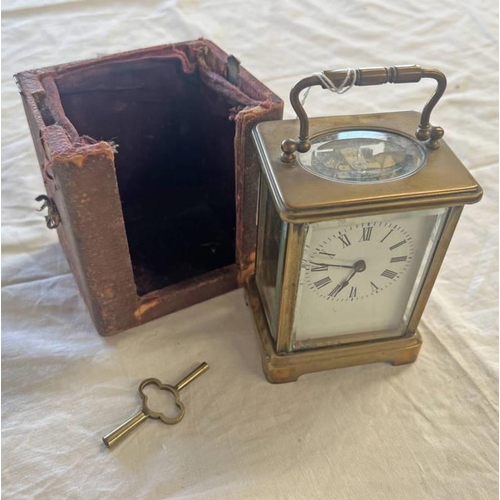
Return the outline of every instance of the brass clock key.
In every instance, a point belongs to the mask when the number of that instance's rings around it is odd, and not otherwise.
[[[208,369],[209,365],[204,362],[174,386],[163,384],[156,378],[150,378],[143,380],[139,386],[139,392],[142,402],[142,410],[110,433],[103,437],[104,444],[109,448],[114,447],[121,439],[127,435],[140,424],[148,418],[159,419],[166,424],[173,425],[179,423],[185,415],[185,409],[184,405],[181,401],[179,392]],[[161,412],[156,412],[150,409],[147,403],[148,399],[147,395],[143,392],[144,388],[149,385],[156,385],[159,389],[168,391],[175,397],[175,404],[179,410],[176,416],[172,417],[168,417]]]

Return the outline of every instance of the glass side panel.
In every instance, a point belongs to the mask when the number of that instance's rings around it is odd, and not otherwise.
[[[338,182],[353,183],[374,183],[391,181],[410,176],[417,171],[426,163],[427,155],[426,148],[418,141],[410,137],[389,131],[367,130],[346,130],[327,132],[311,139],[311,149],[306,153],[298,155],[299,163],[308,171],[320,177]]]
[[[282,276],[288,224],[284,222],[280,218],[267,188],[261,180],[261,186],[259,206],[259,226],[256,265],[256,282],[272,336],[276,339],[276,327],[278,316],[279,299],[281,295]]]
[[[321,345],[341,344],[381,338],[403,336],[406,330],[447,217],[448,209],[437,209],[343,219],[314,223],[308,226],[302,263],[293,330],[295,350]]]

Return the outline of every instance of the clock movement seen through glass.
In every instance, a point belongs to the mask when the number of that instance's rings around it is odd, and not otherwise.
[[[344,130],[324,133],[311,139],[311,147],[309,151],[298,155],[298,162],[308,171],[320,177],[338,182],[353,183],[377,183],[400,179],[411,175],[421,168],[426,162],[427,154],[425,147],[414,139],[401,134],[388,131],[368,130]]]

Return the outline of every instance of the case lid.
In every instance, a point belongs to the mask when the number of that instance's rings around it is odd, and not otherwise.
[[[281,217],[288,222],[309,222],[349,215],[440,206],[462,205],[479,201],[483,190],[443,140],[439,149],[429,150],[413,138],[421,114],[413,111],[378,114],[315,118],[310,120],[312,147],[308,153],[297,153],[297,159],[292,163],[285,163],[280,159],[282,140],[297,135],[297,120],[260,123],[254,131],[254,137],[261,160],[261,165]]]

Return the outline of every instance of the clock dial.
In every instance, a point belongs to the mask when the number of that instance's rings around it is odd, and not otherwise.
[[[356,301],[363,300],[374,294],[381,293],[402,278],[411,263],[414,250],[413,237],[402,225],[387,221],[355,224],[336,230],[309,253],[309,259],[303,261],[305,283],[320,298],[331,301]]]
[[[345,343],[404,335],[429,264],[447,215],[447,209],[428,210],[318,222],[307,225],[293,323],[294,349],[311,347],[317,341],[321,345]]]

